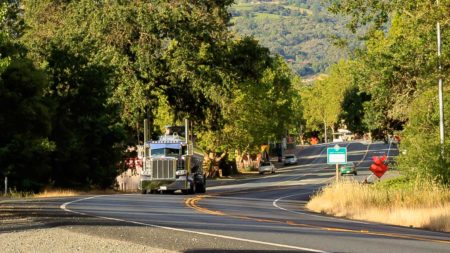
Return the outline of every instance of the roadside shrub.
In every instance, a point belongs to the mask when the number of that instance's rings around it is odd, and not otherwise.
[[[409,113],[409,120],[402,134],[402,141],[399,147],[400,154],[397,160],[399,169],[405,172],[406,176],[410,177],[413,181],[422,180],[428,181],[429,180],[449,186],[450,182],[450,146],[448,140],[450,137],[450,122],[445,120],[446,137],[447,143],[444,148],[445,151],[443,157],[441,154],[441,148],[439,142],[439,114],[437,96],[435,88],[422,93],[412,104]],[[444,108],[450,108],[450,101],[448,98],[445,102]],[[450,119],[450,111],[446,109],[444,118]],[[443,98],[450,97],[450,92],[446,91]]]

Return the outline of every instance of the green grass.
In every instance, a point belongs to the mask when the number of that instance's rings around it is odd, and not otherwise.
[[[398,177],[387,180],[381,181],[375,184],[374,186],[376,189],[383,190],[389,190],[404,189],[411,188],[414,184],[414,182],[412,182],[407,178],[403,176]]]

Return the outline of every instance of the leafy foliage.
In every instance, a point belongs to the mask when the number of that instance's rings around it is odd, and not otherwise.
[[[327,130],[329,129],[333,130],[341,124],[340,120],[344,119],[343,123],[348,125],[353,124],[356,119],[350,119],[350,117],[345,115],[355,115],[356,111],[353,109],[360,110],[362,109],[348,106],[349,92],[357,86],[357,76],[353,75],[356,63],[351,61],[341,61],[331,67],[327,75],[320,78],[311,86],[306,86],[301,90],[302,100],[304,111],[304,117],[306,121],[306,124],[311,131],[324,129],[324,138],[328,138]]]
[[[441,156],[441,146],[437,137],[439,134],[439,123],[438,102],[436,99],[436,93],[435,89],[430,89],[421,94],[411,105],[412,109],[410,115],[410,119],[405,128],[402,134],[402,143],[400,147],[402,153],[398,160],[399,168],[407,172],[408,177],[414,180],[417,178],[430,180],[445,184],[450,184],[450,161],[449,154],[450,146],[447,142],[444,148],[445,151],[444,156]],[[446,98],[444,107],[449,109],[450,101]],[[448,120],[450,113],[446,109],[444,118]],[[445,123],[445,129],[449,129],[450,124],[447,120]],[[449,98],[450,91],[447,89],[444,96]],[[449,136],[447,131],[446,137],[448,140]]]
[[[51,116],[47,100],[41,97],[47,85],[46,75],[35,67],[29,59],[25,57],[25,52],[20,44],[15,43],[6,31],[2,30],[0,34],[0,149],[0,173],[4,176],[8,176],[10,182],[17,187],[23,189],[37,189],[47,182],[51,171],[49,165],[50,153],[55,149],[55,144],[48,139],[51,128],[50,120]],[[6,13],[4,6],[0,18]]]
[[[348,130],[352,131],[354,133],[362,134],[366,132],[368,127],[363,123],[363,121],[365,114],[364,107],[364,103],[370,100],[370,96],[368,96],[365,92],[361,92],[357,86],[352,86],[354,87],[349,88],[345,91],[344,98],[341,104],[342,110],[339,117],[346,125]]]
[[[442,56],[438,60],[436,44],[436,23],[440,22],[442,31],[448,30],[450,18],[449,12],[450,4],[449,0],[439,1],[439,5],[434,1],[367,1],[363,4],[358,0],[340,1],[331,1],[331,10],[352,16],[352,20],[350,24],[352,28],[368,25],[372,27],[366,35],[367,41],[367,50],[359,55],[360,76],[365,80],[358,89],[367,93],[371,99],[364,104],[365,112],[364,121],[369,130],[390,133],[403,128],[401,149],[405,151],[399,157],[399,167],[406,171],[412,177],[423,179],[429,179],[448,185],[450,168],[448,164],[449,154],[448,144],[440,145],[438,141],[438,119],[437,89],[438,77],[449,80],[449,60],[450,52],[449,47],[450,33],[442,33]],[[448,108],[448,89],[444,89],[444,103]],[[444,135],[447,142],[450,136],[447,130]]]
[[[199,142],[206,150],[223,149],[237,149],[242,150],[246,148],[257,150],[258,146],[271,140],[279,140],[289,128],[289,123],[294,122],[299,118],[293,116],[292,100],[296,93],[292,87],[293,76],[288,67],[282,59],[270,57],[268,50],[258,45],[256,41],[250,38],[245,38],[234,43],[230,46],[229,64],[231,71],[229,82],[230,92],[229,96],[216,96],[222,106],[223,128],[206,132],[201,135],[203,142]]]
[[[233,1],[191,1],[183,0],[161,1],[78,1],[24,0],[19,3],[14,1],[3,9],[1,27],[10,34],[1,33],[1,103],[16,104],[15,110],[1,111],[2,128],[2,144],[0,156],[3,174],[14,177],[13,184],[20,189],[38,189],[45,185],[82,188],[91,187],[108,187],[112,185],[128,146],[142,139],[141,121],[146,117],[152,124],[154,133],[161,131],[163,125],[179,122],[183,118],[188,117],[195,122],[199,142],[209,149],[233,149],[245,146],[254,148],[272,138],[278,140],[298,117],[292,117],[292,99],[298,95],[292,88],[293,75],[283,59],[272,56],[253,39],[245,37],[236,40],[228,29],[230,16],[226,9]],[[39,159],[32,168],[26,166],[32,161]],[[32,122],[31,126],[20,124],[25,121]],[[21,154],[24,162],[15,161]]]

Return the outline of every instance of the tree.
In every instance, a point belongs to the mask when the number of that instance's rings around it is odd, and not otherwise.
[[[254,39],[246,37],[231,44],[228,60],[229,71],[229,93],[223,94],[217,94],[216,98],[222,107],[223,127],[215,131],[209,131],[204,133],[202,138],[205,149],[213,149],[221,146],[225,149],[254,150],[258,150],[258,146],[270,140],[280,140],[288,129],[289,124],[293,121],[292,114],[292,100],[294,92],[292,85],[292,73],[281,58],[272,58],[267,49],[260,46]]]
[[[328,141],[328,134],[327,130],[330,128],[334,132],[335,125],[338,124],[339,116],[342,111],[342,104],[344,99],[344,95],[347,90],[355,86],[355,80],[351,74],[355,64],[354,62],[341,61],[337,64],[332,66],[329,71],[329,74],[318,80],[311,86],[305,86],[302,91],[302,99],[304,110],[304,115],[308,129],[315,130],[323,129],[325,141]]]
[[[9,179],[10,185],[18,190],[39,190],[47,183],[51,172],[50,168],[50,155],[56,146],[49,138],[51,127],[51,108],[48,101],[43,95],[48,84],[46,75],[34,66],[32,62],[25,56],[26,50],[12,39],[6,31],[2,29],[0,33],[0,144],[0,173]],[[4,20],[7,6],[3,4],[0,8],[0,20]]]
[[[227,145],[220,133],[237,133],[244,132],[249,145],[256,145],[272,136],[279,137],[286,128],[290,107],[291,96],[290,71],[281,59],[272,59],[267,49],[261,47],[252,39],[234,40],[227,27],[229,19],[227,7],[232,1],[206,1],[196,2],[180,0],[176,1],[127,2],[107,1],[42,1],[28,0],[24,2],[26,22],[29,27],[21,39],[30,49],[30,54],[37,63],[45,68],[50,80],[50,86],[46,95],[54,102],[55,112],[53,119],[52,139],[57,143],[57,149],[53,158],[53,179],[57,185],[79,187],[93,185],[104,187],[111,183],[120,154],[125,149],[126,141],[140,136],[138,125],[145,117],[154,123],[162,124],[170,120],[169,113],[174,123],[187,116],[198,126],[199,138],[216,146]],[[229,108],[236,105],[241,113],[246,107],[261,118],[262,125],[255,124],[250,116],[238,124]],[[279,115],[279,119],[269,122],[273,110]],[[261,106],[256,107],[252,102]]]
[[[448,184],[448,145],[444,144],[446,152],[442,155],[437,143],[436,99],[432,94],[436,93],[437,80],[439,76],[447,81],[449,74],[449,55],[448,44],[450,40],[450,33],[442,33],[442,59],[437,59],[436,46],[436,23],[440,21],[443,32],[448,29],[450,22],[449,8],[450,4],[448,0],[439,1],[439,5],[434,1],[367,1],[363,4],[359,1],[350,0],[345,2],[331,1],[333,10],[337,12],[353,16],[351,26],[356,27],[367,24],[372,24],[373,28],[366,34],[367,44],[367,51],[360,55],[361,68],[365,82],[360,88],[371,96],[371,100],[366,103],[365,112],[365,122],[369,127],[387,132],[395,130],[400,130],[405,126],[401,147],[406,151],[399,156],[399,167],[406,170],[409,174],[441,183]],[[438,69],[438,60],[441,62],[442,69]]]
[[[57,186],[85,187],[90,186],[107,187],[111,184],[126,146],[139,140],[142,133],[139,126],[144,118],[149,119],[154,128],[152,132],[159,132],[162,124],[175,123],[186,117],[195,123],[199,143],[213,152],[249,146],[253,149],[269,139],[280,139],[292,124],[293,76],[282,58],[272,57],[267,49],[262,47],[250,37],[236,38],[228,29],[230,17],[227,10],[232,1],[190,1],[184,0],[158,1],[49,1],[23,0],[24,16],[27,26],[24,34],[20,39],[29,49],[29,56],[47,73],[49,84],[43,95],[51,101],[53,111],[51,139],[57,145],[52,157],[52,178]]]
[[[370,97],[365,92],[361,92],[357,86],[355,86],[350,88],[345,91],[344,98],[341,105],[342,110],[339,117],[346,125],[348,130],[352,131],[354,133],[362,134],[366,132],[368,128],[363,122],[365,114],[364,106],[365,102],[370,101]]]
[[[412,180],[429,180],[446,185],[450,185],[450,160],[449,155],[450,146],[448,141],[445,145],[445,152],[444,156],[440,156],[441,150],[438,137],[439,129],[439,120],[438,101],[436,98],[436,89],[429,89],[419,95],[412,103],[409,117],[410,119],[405,126],[405,128],[401,135],[401,144],[399,148],[401,153],[398,159],[398,165],[400,170],[405,172],[405,175]],[[450,100],[445,98],[445,108],[450,108]],[[445,109],[445,118],[450,119],[450,111]],[[450,96],[450,91],[447,89],[443,95],[447,98]],[[449,129],[450,125],[448,119],[445,123],[445,129]],[[450,136],[447,131],[446,138],[448,139]]]
[[[105,55],[97,54],[100,41],[91,36],[85,36],[88,29],[85,23],[78,23],[74,16],[78,15],[83,16],[83,10],[74,11],[71,4],[49,1],[24,1],[25,11],[25,19],[29,28],[21,39],[28,48],[36,63],[42,66],[48,77],[49,83],[45,90],[44,95],[51,103],[53,113],[51,118],[52,126],[49,138],[56,146],[51,158],[51,175],[46,179],[50,184],[59,187],[73,187],[77,188],[98,187],[104,188],[112,185],[117,174],[117,165],[121,158],[121,154],[124,149],[124,129],[119,119],[118,108],[113,104],[107,103],[113,89],[115,71],[104,58],[98,58]]]

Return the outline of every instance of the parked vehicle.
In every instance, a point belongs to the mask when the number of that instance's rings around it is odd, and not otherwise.
[[[351,131],[344,129],[338,129],[338,131],[333,134],[333,142],[343,142],[350,141],[354,139],[354,135]]]
[[[340,170],[340,174],[341,176],[349,174],[357,175],[357,169],[355,164],[353,163],[355,162],[347,162],[347,164],[340,165],[339,170]]]
[[[259,174],[263,175],[265,171],[266,172],[275,173],[275,169],[276,170],[274,165],[270,162],[262,162],[259,167]]]
[[[298,163],[297,157],[294,155],[286,155],[284,159],[284,165],[293,165]]]

